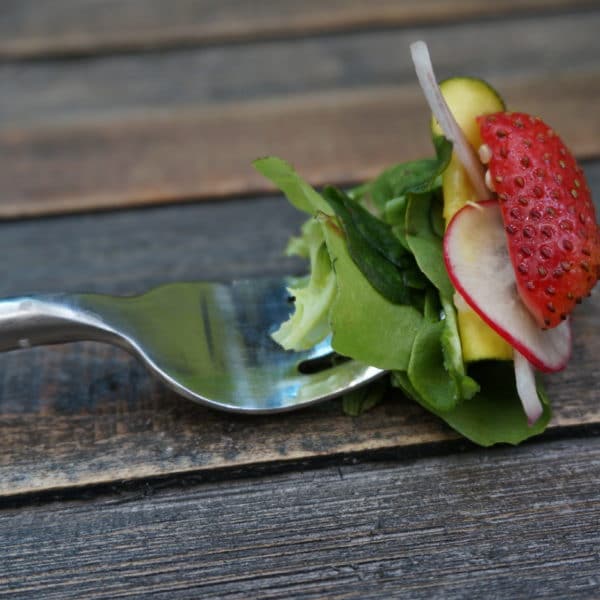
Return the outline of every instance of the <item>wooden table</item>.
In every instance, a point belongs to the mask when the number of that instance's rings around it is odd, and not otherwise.
[[[219,279],[301,272],[305,265],[281,255],[285,242],[303,220],[249,166],[256,156],[276,154],[289,159],[313,184],[360,182],[392,163],[431,154],[426,108],[415,82],[407,45],[416,38],[427,39],[440,77],[467,73],[485,77],[503,92],[509,106],[545,115],[582,160],[597,200],[600,196],[600,6],[596,0],[406,0],[302,0],[131,0],[123,3],[107,0],[4,0],[0,12],[0,296],[32,291],[79,290],[131,294],[168,281]],[[577,311],[575,355],[567,371],[546,379],[556,415],[545,435],[519,447],[477,448],[461,440],[436,419],[397,394],[357,419],[346,417],[338,401],[293,414],[254,418],[219,414],[182,399],[148,376],[137,362],[118,349],[88,342],[0,355],[0,597],[63,598],[153,597],[226,598],[465,598],[600,597],[600,372],[598,368],[600,307],[597,293]]]

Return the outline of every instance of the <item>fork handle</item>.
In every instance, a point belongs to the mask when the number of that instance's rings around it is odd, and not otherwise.
[[[81,307],[79,303],[79,296],[66,294],[24,296],[0,300],[0,352],[26,348],[35,346],[87,340],[115,343],[115,332],[97,316]]]

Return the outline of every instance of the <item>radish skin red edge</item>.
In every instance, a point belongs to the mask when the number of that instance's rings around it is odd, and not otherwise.
[[[475,152],[466,139],[443,97],[436,80],[427,46],[423,41],[417,41],[410,45],[411,55],[419,82],[431,110],[448,139],[453,143],[455,152],[463,165],[480,200],[490,200],[493,195],[485,183],[484,169]],[[565,367],[570,356],[571,342],[570,323],[567,321],[557,328],[568,348],[564,360],[555,365],[546,365],[525,348],[524,355],[515,347],[514,340],[501,331],[496,323],[492,323],[482,310],[474,306],[466,296],[465,301],[493,328],[513,346],[515,376],[517,391],[529,424],[533,425],[542,414],[542,406],[535,385],[534,365],[545,371],[556,371]],[[450,274],[454,285],[464,298],[464,291],[461,291]],[[445,248],[445,260],[448,267]],[[501,232],[505,235],[503,226]]]

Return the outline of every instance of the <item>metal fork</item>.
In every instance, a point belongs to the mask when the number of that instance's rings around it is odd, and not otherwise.
[[[213,408],[234,412],[257,413],[279,412],[298,408],[341,395],[381,376],[385,372],[352,360],[344,360],[334,354],[328,340],[305,352],[283,351],[269,336],[290,315],[292,304],[287,289],[289,281],[285,279],[239,280],[230,284],[200,283],[173,283],[156,288],[142,295],[131,297],[117,297],[95,294],[54,294],[25,296],[0,300],[0,352],[43,345],[86,340],[104,342],[119,346],[140,358],[151,371],[178,393]]]

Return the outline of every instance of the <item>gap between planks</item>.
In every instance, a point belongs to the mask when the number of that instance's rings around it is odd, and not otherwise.
[[[273,192],[273,188],[250,166],[256,157],[273,154],[288,159],[312,185],[353,183],[370,179],[388,165],[433,154],[428,128],[428,112],[417,85],[405,86],[321,93],[186,110],[110,120],[28,130],[17,129],[0,131],[0,179],[3,183],[0,217],[5,219],[99,210]],[[588,108],[600,102],[600,72],[596,71],[530,78],[509,78],[495,82],[511,108],[542,115],[562,136],[580,159],[600,157],[600,119],[594,118]]]
[[[296,0],[254,0],[248,3],[231,0],[173,0],[166,5],[160,0],[135,0],[125,3],[60,0],[48,4],[24,0],[5,9],[0,22],[0,59],[7,60],[75,56],[209,44],[217,44],[310,35],[366,28],[419,26],[487,18],[567,11],[597,7],[596,0],[496,0],[492,3],[473,0],[411,0],[400,2],[396,0],[371,0],[367,3],[355,0],[305,0],[299,4]]]

